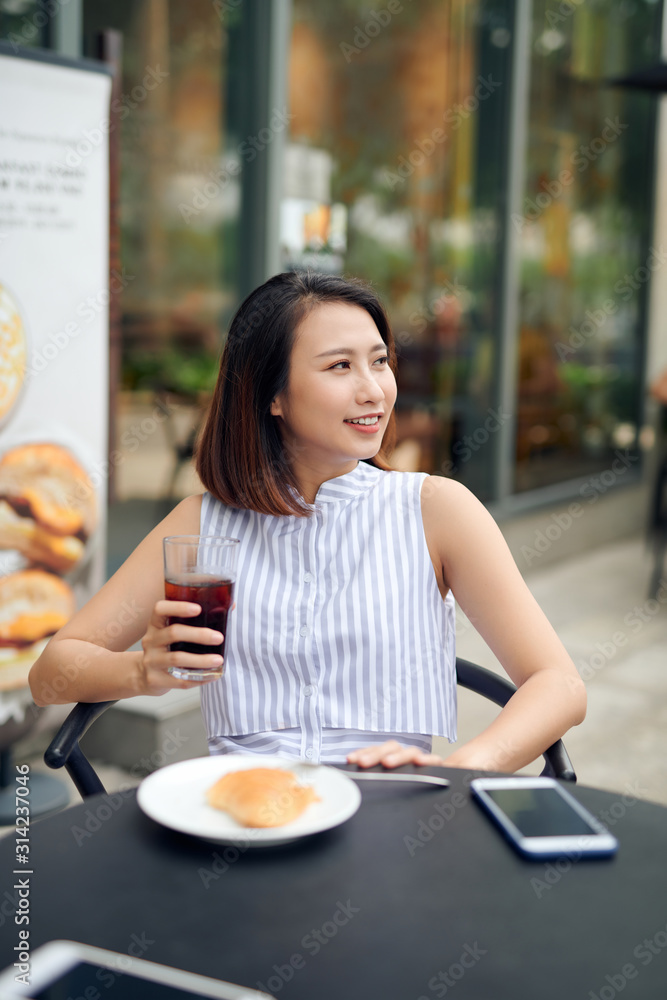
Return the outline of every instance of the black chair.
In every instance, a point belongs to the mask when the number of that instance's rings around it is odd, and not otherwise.
[[[83,798],[105,792],[104,786],[79,746],[80,739],[100,715],[116,702],[108,701],[97,703],[79,703],[72,710],[45,752],[44,759],[48,766],[55,769],[65,767],[73,782]],[[459,685],[483,696],[501,707],[505,705],[516,690],[515,686],[508,680],[487,669],[461,658],[456,659],[457,681]],[[572,782],[576,782],[576,775],[562,741],[558,740],[544,752],[545,766],[541,774]]]

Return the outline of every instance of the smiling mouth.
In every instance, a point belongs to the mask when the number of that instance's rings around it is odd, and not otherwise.
[[[379,423],[380,417],[375,415],[374,417],[370,417],[351,419],[343,422],[354,424],[359,424],[369,426]]]

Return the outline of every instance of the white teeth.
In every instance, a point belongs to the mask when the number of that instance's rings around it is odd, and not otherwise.
[[[370,425],[376,424],[379,420],[379,417],[371,417],[355,419],[345,421],[350,423]]]

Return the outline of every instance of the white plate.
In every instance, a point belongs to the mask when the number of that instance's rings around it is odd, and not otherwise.
[[[359,808],[361,797],[358,787],[345,773],[332,767],[307,765],[301,768],[299,760],[277,756],[243,755],[232,754],[191,759],[173,764],[152,773],[139,786],[137,799],[140,807],[150,818],[169,828],[217,843],[255,847],[277,845],[335,827],[350,818]],[[278,767],[293,771],[302,784],[312,785],[321,801],[310,804],[297,820],[279,827],[255,829],[242,826],[226,813],[208,806],[205,792],[227,772],[258,767]]]

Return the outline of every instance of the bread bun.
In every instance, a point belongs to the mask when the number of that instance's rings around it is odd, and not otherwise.
[[[73,569],[83,556],[85,549],[83,542],[78,537],[53,535],[28,516],[20,516],[5,500],[0,500],[0,548],[16,550],[31,563],[42,565],[58,573],[66,573]]]
[[[276,768],[255,768],[229,772],[207,791],[207,802],[215,808],[228,812],[237,822],[246,827],[263,828],[282,826],[297,819],[311,803],[319,800],[313,788],[301,785],[292,772]]]
[[[66,623],[75,611],[75,601],[73,592],[67,583],[51,573],[34,569],[9,574],[0,579],[0,646],[19,646],[28,645],[53,634]]]
[[[70,453],[59,445],[47,443],[20,445],[5,453],[0,461],[0,499],[4,499],[21,515],[29,516],[51,534],[62,536],[76,536],[84,540],[90,535],[96,523],[96,502],[95,491],[86,472]]]

